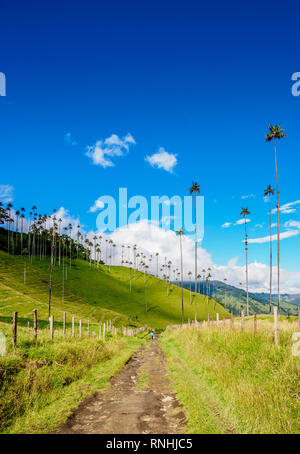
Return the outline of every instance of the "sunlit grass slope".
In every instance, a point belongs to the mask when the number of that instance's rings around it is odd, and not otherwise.
[[[184,405],[188,421],[186,429],[187,433],[234,433],[293,434],[300,433],[300,358],[292,355],[292,334],[298,330],[296,318],[279,317],[279,346],[275,346],[272,317],[259,317],[257,336],[253,336],[253,317],[247,319],[244,333],[240,328],[240,321],[236,321],[235,330],[230,330],[228,322],[226,330],[215,327],[203,327],[199,330],[189,328],[166,333],[159,338],[167,357],[170,376],[178,397]]]
[[[71,268],[66,264],[68,270],[65,282],[65,298],[62,302],[62,267],[55,266],[53,278],[52,307],[52,313],[56,321],[62,321],[62,311],[67,311],[67,318],[69,322],[72,315],[85,321],[89,318],[94,323],[112,318],[116,326],[134,324],[146,324],[159,329],[165,328],[169,324],[177,324],[181,322],[181,289],[177,286],[171,284],[168,296],[165,282],[152,276],[132,271],[132,287],[130,293],[130,269],[122,267],[111,267],[110,271],[103,265],[97,267],[81,260],[73,260]],[[0,250],[0,321],[11,320],[12,311],[18,311],[21,322],[27,324],[27,318],[32,319],[32,309],[38,309],[39,319],[47,320],[48,314],[49,274],[49,260],[45,259],[40,262],[38,258],[34,259],[31,265],[27,260],[26,277],[26,284],[24,284],[24,259],[19,256],[13,257]],[[221,317],[228,316],[228,312],[221,305],[210,299],[207,305],[206,298],[198,294],[198,320],[206,319],[209,312],[212,317],[217,311]],[[185,320],[194,318],[194,298],[191,303],[189,290],[184,290],[184,306]]]

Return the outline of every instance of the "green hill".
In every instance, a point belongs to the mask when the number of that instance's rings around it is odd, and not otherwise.
[[[62,268],[56,264],[53,275],[52,306],[52,313],[57,324],[62,322],[62,311],[67,312],[67,320],[70,324],[71,317],[75,315],[77,322],[80,317],[85,324],[89,318],[93,325],[104,320],[113,319],[115,326],[137,326],[146,324],[158,329],[163,329],[169,324],[176,324],[181,323],[181,289],[175,285],[170,285],[168,296],[166,283],[162,280],[146,274],[123,267],[111,267],[109,271],[103,264],[98,267],[80,259],[72,261],[72,266],[65,264],[65,294],[63,302],[62,295]],[[24,285],[24,266],[25,258],[10,255],[0,250],[0,321],[11,321],[12,311],[18,311],[20,323],[26,325],[28,320],[32,320],[32,309],[37,308],[39,320],[44,320],[47,324],[48,314],[49,284],[49,258],[45,257],[40,261],[38,256],[33,258],[33,263],[26,259],[26,281]],[[208,305],[204,296],[198,296],[198,320],[206,319],[209,312],[212,317],[217,311],[221,317],[229,315],[223,306],[210,299]],[[184,289],[184,304],[185,320],[194,319],[194,303],[190,304],[190,292]],[[130,273],[131,277],[131,293],[130,290]]]
[[[223,304],[229,312],[233,312],[235,315],[239,315],[242,309],[246,310],[246,292],[243,290],[231,285],[226,284],[220,281],[214,280],[216,281],[210,281],[210,294],[214,296],[215,299]],[[269,294],[249,293],[249,313],[265,314],[269,314]],[[281,297],[281,315],[298,315],[299,295],[287,295],[283,294]],[[203,282],[199,282],[199,292],[203,294],[207,293],[207,286]],[[194,282],[185,282],[184,285],[188,289],[191,285],[192,292],[194,289]],[[277,305],[277,295],[273,295],[272,301],[273,305]]]

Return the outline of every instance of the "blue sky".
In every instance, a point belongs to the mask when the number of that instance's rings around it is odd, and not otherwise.
[[[237,265],[243,265],[243,226],[220,227],[227,222],[236,223],[242,206],[250,209],[249,238],[260,238],[268,235],[267,206],[263,199],[263,191],[268,184],[275,185],[273,146],[263,141],[269,123],[280,123],[286,130],[287,138],[279,144],[279,175],[281,205],[299,200],[300,97],[291,96],[292,74],[300,70],[299,27],[300,2],[266,1],[238,2],[163,1],[110,1],[96,2],[7,2],[1,6],[0,53],[0,71],[6,74],[7,97],[0,97],[0,116],[1,184],[13,186],[13,202],[15,207],[37,205],[42,213],[51,212],[53,208],[65,207],[90,229],[95,229],[96,214],[87,212],[98,197],[105,194],[117,196],[119,187],[127,187],[129,195],[186,195],[193,179],[197,181],[205,198],[205,237],[202,245],[211,255],[214,263],[224,265],[235,256]],[[86,156],[87,148],[115,135],[122,139],[129,134],[134,140],[122,156],[110,157],[115,166],[93,165],[92,159]],[[299,271],[299,235],[282,240],[282,267],[291,272]],[[178,160],[172,172],[152,166],[144,158],[159,152],[162,148]],[[268,243],[252,243],[249,248],[249,262],[268,263]],[[282,231],[290,230],[287,221],[300,222],[300,204],[292,206],[295,211],[281,214]],[[292,229],[299,229],[299,224],[294,224]]]

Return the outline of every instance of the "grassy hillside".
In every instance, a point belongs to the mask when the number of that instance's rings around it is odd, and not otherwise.
[[[300,294],[281,294],[281,302],[283,303],[287,303],[291,305],[298,306],[300,306]],[[269,301],[269,294],[267,293],[261,294],[263,293],[255,293],[254,295]],[[273,304],[276,304],[277,302],[277,294],[273,294],[272,296],[272,300]]]
[[[235,315],[239,315],[242,309],[246,310],[246,291],[219,281],[210,281],[211,295],[214,290],[214,298],[222,303],[227,308],[229,312],[233,312]],[[269,314],[269,298],[268,294],[249,293],[249,313],[252,314],[255,312],[259,314]],[[296,315],[298,310],[297,304],[299,304],[299,299],[297,299],[297,294],[293,299],[293,295],[281,295],[281,313],[285,315]],[[199,288],[201,293],[206,293],[206,286],[200,281]],[[194,283],[185,282],[185,287],[194,289]],[[274,305],[277,305],[277,296],[275,294],[272,299]]]
[[[71,316],[75,316],[77,321],[81,317],[85,323],[89,317],[91,323],[98,323],[102,320],[113,319],[115,326],[147,324],[158,329],[163,329],[170,323],[175,324],[181,322],[181,288],[171,284],[168,297],[165,282],[150,275],[144,276],[140,271],[132,272],[132,288],[130,293],[130,269],[122,267],[111,267],[110,272],[104,265],[90,267],[88,262],[81,260],[72,260],[72,266],[67,265],[67,279],[65,279],[65,298],[62,302],[62,267],[55,266],[53,277],[52,306],[52,313],[57,324],[61,323],[63,310],[67,312],[67,319],[70,324]],[[32,321],[32,308],[38,309],[39,320],[43,319],[47,324],[48,312],[49,278],[49,259],[45,258],[40,262],[38,257],[34,259],[31,265],[27,259],[26,274],[26,284],[24,284],[24,259],[20,256],[12,256],[0,250],[0,320],[10,322],[12,311],[18,311],[20,322],[26,325],[28,319]],[[221,317],[228,316],[228,312],[221,305],[210,299],[208,306],[205,298],[201,296],[198,299],[198,320],[206,319],[208,311],[212,317],[217,311]],[[184,303],[185,319],[194,319],[194,303],[190,304],[190,294],[188,290],[184,290]]]
[[[178,397],[184,405],[188,418],[187,433],[300,433],[300,384],[299,380],[300,370],[300,358],[291,355],[292,333],[298,330],[296,318],[280,317],[279,326],[280,347],[275,346],[272,317],[264,316],[258,318],[258,333],[256,338],[253,334],[253,318],[247,319],[244,333],[240,331],[238,320],[234,330],[229,329],[229,323],[226,330],[215,327],[201,327],[200,331],[192,328],[166,332],[160,339],[168,360],[168,365],[171,379]]]

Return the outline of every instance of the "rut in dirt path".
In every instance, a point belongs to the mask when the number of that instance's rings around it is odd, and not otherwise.
[[[69,434],[171,434],[181,433],[185,423],[185,416],[182,408],[172,390],[166,372],[166,361],[158,342],[153,340],[150,344],[143,346],[139,351],[135,353],[119,374],[111,379],[111,387],[106,393],[96,393],[82,402],[68,420],[57,429],[54,433]]]

